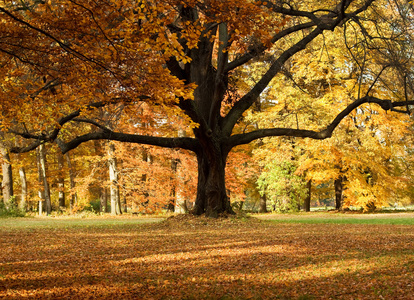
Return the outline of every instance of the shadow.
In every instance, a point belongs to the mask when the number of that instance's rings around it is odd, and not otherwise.
[[[159,225],[152,225],[113,229],[103,232],[101,228],[89,229],[77,228],[63,232],[51,230],[33,231],[22,231],[18,234],[0,236],[0,240],[3,250],[0,254],[0,298],[12,299],[59,298],[82,299],[88,298],[99,299],[276,299],[310,299],[314,296],[318,299],[348,299],[352,298],[375,299],[382,297],[395,299],[412,291],[414,279],[414,243],[412,227],[348,225],[286,225],[265,223],[253,225],[234,224],[226,227],[202,226],[190,226],[186,228],[164,228]]]

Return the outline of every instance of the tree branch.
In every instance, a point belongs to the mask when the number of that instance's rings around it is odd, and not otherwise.
[[[254,102],[260,95],[270,82],[282,69],[284,63],[295,54],[300,51],[306,48],[307,45],[320,34],[324,30],[317,28],[301,40],[281,54],[278,59],[274,62],[268,70],[249,92],[238,101],[233,107],[224,119],[223,131],[226,135],[230,135],[232,130],[238,119],[242,116],[243,112],[247,110]]]
[[[331,138],[333,132],[343,119],[349,115],[353,110],[362,105],[368,103],[373,103],[379,105],[384,110],[389,110],[401,113],[409,113],[409,111],[402,111],[395,108],[398,107],[414,105],[414,101],[403,101],[393,102],[390,100],[385,100],[370,96],[367,96],[355,101],[349,105],[335,117],[335,119],[324,129],[320,131],[303,130],[288,128],[278,128],[262,129],[243,134],[238,134],[234,135],[229,138],[227,147],[232,148],[238,145],[247,144],[254,140],[266,137],[286,136],[319,139]]]
[[[367,9],[374,0],[367,0],[362,6],[351,13],[345,14],[344,10],[349,6],[351,1],[343,0],[331,11],[327,14],[315,19],[312,17],[312,22],[308,26],[317,26],[314,30],[280,55],[278,59],[274,62],[268,70],[249,92],[240,99],[233,107],[224,119],[222,124],[223,132],[226,136],[230,136],[234,126],[243,113],[247,110],[266,88],[270,82],[282,69],[284,63],[295,54],[306,48],[308,44],[318,36],[325,30],[334,30],[335,27],[354,17],[361,12]],[[284,12],[285,8],[281,8],[280,12]]]
[[[130,134],[123,133],[106,130],[90,133],[77,137],[70,141],[66,143],[59,139],[56,139],[56,142],[60,148],[63,154],[77,147],[81,144],[88,141],[93,140],[108,140],[132,143],[142,144],[156,146],[167,148],[179,148],[188,150],[196,152],[198,148],[198,143],[195,139],[186,137],[187,138],[170,138],[149,136]]]
[[[227,65],[224,71],[225,73],[229,72],[242,65],[250,61],[250,60],[263,54],[266,49],[269,49],[263,44],[258,45],[252,45],[246,53],[240,57],[229,63]],[[272,45],[277,42],[277,41],[290,34],[298,31],[310,28],[314,26],[314,22],[309,22],[307,23],[301,24],[290,27],[275,34],[271,40]]]

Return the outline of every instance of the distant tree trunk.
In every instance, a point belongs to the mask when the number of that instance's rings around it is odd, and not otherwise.
[[[186,200],[186,199],[182,190],[183,182],[184,181],[183,170],[181,166],[181,161],[177,160],[176,170],[176,174],[177,182],[179,182],[182,184],[178,184],[175,193],[175,207],[174,212],[181,214],[189,213],[188,212]],[[181,137],[186,137],[186,133],[184,129],[180,128],[178,131],[178,137],[183,138]]]
[[[147,188],[147,183],[148,177],[147,173],[143,173],[141,177],[141,179],[143,190],[142,194],[143,194],[145,201],[140,205],[142,205],[144,209],[144,213],[148,211],[149,197],[150,194]],[[145,149],[144,149],[142,153],[142,158],[143,162],[151,163],[151,157]]]
[[[127,213],[128,210],[127,205],[126,193],[124,189],[123,191],[122,204],[122,211],[125,213]]]
[[[0,144],[0,149],[3,160],[2,163],[2,171],[3,177],[2,184],[3,200],[6,208],[10,208],[10,200],[13,195],[13,183],[12,170],[12,166],[10,162],[10,158],[9,153],[6,147],[1,143]]]
[[[304,208],[306,212],[310,212],[311,194],[312,181],[310,179],[307,183],[307,188],[308,192],[306,197],[304,201]]]
[[[334,181],[335,195],[335,208],[336,210],[340,210],[342,208],[343,192],[343,177],[341,176]]]
[[[176,195],[177,183],[177,179],[175,178],[177,170],[177,166],[179,161],[178,159],[172,159],[171,162],[171,168],[173,176],[172,175],[170,179],[173,183],[173,186],[171,190],[171,200],[168,204],[167,210],[170,212],[174,212],[175,210]]]
[[[266,213],[268,212],[267,207],[267,199],[266,194],[262,194],[264,195],[260,196],[260,202],[259,213]]]
[[[111,214],[114,215],[118,215],[122,213],[120,207],[119,193],[118,184],[118,174],[117,170],[115,152],[115,148],[114,144],[110,143],[108,149],[109,158],[108,160],[109,170],[110,188]]]
[[[19,170],[19,175],[21,183],[21,200],[19,206],[20,209],[24,211],[27,209],[27,182],[26,173],[24,167],[20,167]]]
[[[119,184],[118,183],[118,188],[119,202],[120,202],[119,204],[121,208],[121,213],[125,213],[129,211],[128,210],[126,203],[126,197],[125,190],[123,190],[122,194],[122,198],[121,196],[121,193]]]
[[[50,190],[47,175],[47,170],[46,153],[45,148],[43,144],[42,144],[37,148],[38,152],[38,158],[40,170],[41,178],[42,182],[41,183],[43,186],[43,194],[45,202],[47,215],[51,215],[51,205]]]
[[[75,191],[75,174],[71,161],[69,154],[70,153],[66,153],[65,155],[69,171],[70,186],[71,192],[70,206],[70,210],[72,211],[74,206],[77,202],[77,194]]]
[[[39,200],[38,211],[39,215],[42,215],[43,214],[43,210],[45,198],[45,194],[43,182],[43,174],[41,166],[41,161],[39,149],[38,147],[36,150],[36,158],[38,174],[39,189],[38,192]]]
[[[102,213],[106,213],[108,209],[107,202],[107,189],[103,187],[100,190],[100,212]]]
[[[58,167],[59,171],[58,180],[58,190],[59,188],[58,194],[59,206],[60,208],[64,208],[65,206],[65,194],[64,187],[65,189],[64,182],[64,175],[62,171],[64,167],[64,158],[62,153],[58,151],[57,155],[58,161]]]

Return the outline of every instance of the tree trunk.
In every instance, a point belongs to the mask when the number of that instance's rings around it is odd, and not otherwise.
[[[335,208],[336,210],[340,210],[342,208],[343,192],[343,177],[341,176],[334,181],[335,195]]]
[[[59,174],[58,177],[58,196],[59,206],[60,208],[64,208],[65,206],[65,194],[64,187],[65,189],[64,182],[64,175],[62,171],[64,167],[64,158],[62,153],[60,152],[57,153],[58,163]]]
[[[27,182],[26,173],[24,167],[20,167],[19,169],[19,173],[21,184],[21,200],[19,206],[21,210],[25,211],[27,208]]]
[[[208,217],[216,218],[222,213],[235,214],[231,207],[229,198],[227,196],[225,184],[225,170],[227,154],[220,150],[221,147],[214,147],[215,151],[208,151],[208,147],[206,147],[197,154],[198,168],[198,179],[197,194],[195,204],[192,213],[196,215],[200,215],[204,213]]]
[[[175,201],[174,212],[176,213],[183,214],[188,213],[187,204],[184,194],[179,184],[175,189]],[[183,178],[183,171],[179,161],[177,161],[176,172],[177,181],[183,182],[181,181],[185,180]]]
[[[304,201],[304,208],[306,212],[310,212],[311,196],[311,192],[312,182],[310,179],[307,183],[307,187],[308,191],[307,195]]]
[[[13,195],[13,187],[12,166],[10,160],[9,152],[8,151],[2,143],[0,143],[1,153],[3,159],[2,164],[2,171],[3,177],[2,184],[3,200],[6,208],[10,208],[10,202],[11,198]]]
[[[69,154],[70,153],[66,153],[65,155],[69,171],[70,187],[71,191],[70,206],[70,210],[72,211],[74,206],[77,202],[77,194],[75,191],[75,176],[74,171]]]
[[[118,184],[118,174],[117,170],[115,152],[115,148],[114,144],[110,143],[108,149],[109,158],[108,161],[109,168],[110,190],[111,214],[114,215],[118,215],[122,213],[120,208],[119,191],[117,184]]]
[[[122,211],[125,213],[129,212],[128,211],[127,203],[126,194],[125,190],[123,190],[122,205]]]
[[[182,184],[176,186],[175,195],[175,203],[174,212],[181,214],[183,214],[188,213],[187,204],[187,202],[184,196],[181,186],[183,186]],[[176,177],[178,182],[182,182],[184,180],[183,171],[180,160],[176,160],[175,170],[176,172]],[[186,134],[184,129],[180,128],[178,131],[178,137],[186,137]]]
[[[47,170],[46,153],[45,148],[43,144],[42,144],[38,147],[39,163],[40,169],[43,188],[43,194],[45,202],[47,215],[51,215],[51,205],[50,190],[47,175]]]
[[[36,151],[36,159],[38,174],[39,189],[38,192],[39,201],[38,206],[38,213],[40,217],[43,213],[44,192],[43,181],[43,176],[41,168],[40,157],[39,148],[37,148]]]
[[[177,167],[179,160],[180,159],[172,159],[171,162],[171,169],[173,176],[172,175],[170,179],[173,183],[173,185],[171,191],[171,199],[169,203],[168,204],[167,210],[170,212],[175,212],[176,196],[177,184],[178,180],[177,175]]]
[[[266,194],[263,194],[260,198],[260,204],[259,213],[266,213],[268,212],[267,207],[267,199]]]
[[[107,189],[104,187],[103,186],[100,190],[100,212],[102,213],[106,213],[108,209],[107,204]]]

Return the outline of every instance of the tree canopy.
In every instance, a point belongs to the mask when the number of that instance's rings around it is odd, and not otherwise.
[[[213,216],[232,211],[225,186],[225,170],[228,154],[235,147],[268,137],[282,136],[321,139],[329,138],[344,119],[355,118],[352,114],[372,106],[387,111],[408,126],[403,114],[409,114],[413,90],[412,61],[412,5],[407,1],[390,0],[274,1],[219,0],[77,1],[65,0],[55,1],[1,1],[0,6],[0,71],[1,123],[2,131],[28,139],[24,145],[10,146],[11,151],[19,153],[32,150],[46,142],[56,143],[64,154],[90,140],[108,140],[188,150],[197,155],[198,169],[197,195],[192,213]],[[266,103],[260,110],[268,116],[286,115],[285,122],[259,122],[246,116],[258,113],[258,105],[264,98]],[[378,113],[371,113],[368,119],[361,119],[356,127],[369,127]],[[284,90],[284,81],[291,82],[292,89]],[[307,112],[306,119],[298,119],[298,112]]]

